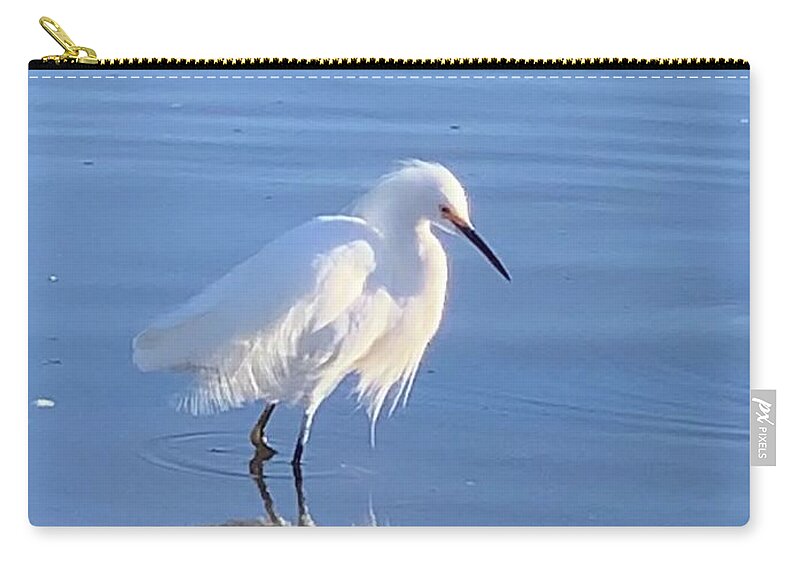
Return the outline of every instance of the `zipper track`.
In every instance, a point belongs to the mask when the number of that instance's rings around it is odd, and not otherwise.
[[[31,60],[28,69],[218,69],[418,69],[442,70],[451,69],[628,69],[725,69],[750,70],[749,62],[743,59],[705,58],[680,58],[658,59],[612,58],[523,59],[495,58],[413,59],[373,58],[290,59],[286,58],[234,58],[212,59],[138,58],[122,58],[118,59],[100,59],[98,64],[75,63],[70,61]]]

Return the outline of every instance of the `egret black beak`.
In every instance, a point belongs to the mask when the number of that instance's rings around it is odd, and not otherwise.
[[[449,218],[456,228],[479,249],[500,274],[510,282],[511,279],[509,274],[501,262],[490,248],[478,234],[474,229],[469,226],[459,218],[452,216]]]

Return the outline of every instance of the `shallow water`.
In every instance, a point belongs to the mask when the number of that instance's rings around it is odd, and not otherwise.
[[[747,80],[583,80],[571,79],[527,80],[226,80],[44,79],[54,72],[34,72],[30,82],[29,295],[29,514],[40,525],[199,525],[298,522],[298,494],[289,461],[300,412],[279,407],[270,423],[271,443],[280,453],[264,465],[264,488],[250,476],[248,431],[261,410],[258,405],[208,418],[174,413],[169,399],[186,385],[177,374],[140,374],[131,363],[130,340],[156,316],[189,297],[279,234],[317,214],[336,213],[402,157],[438,160],[452,168],[470,192],[474,222],[514,276],[509,285],[466,243],[446,235],[452,279],[442,328],[427,352],[407,408],[378,423],[376,447],[370,448],[368,421],[343,386],[320,409],[305,458],[301,496],[312,520],[321,525],[724,525],[745,523],[749,509],[748,402],[749,378],[749,109]]]

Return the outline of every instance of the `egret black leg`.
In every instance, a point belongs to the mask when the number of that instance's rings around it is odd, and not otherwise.
[[[276,402],[268,402],[251,431],[250,436],[251,443],[257,448],[266,445],[265,431],[266,425],[270,417],[276,406]]]
[[[295,468],[299,467],[304,449],[309,439],[311,425],[313,420],[314,411],[307,410],[304,414],[293,457],[292,464]]]
[[[300,465],[302,456],[304,449],[305,444],[298,438],[294,452],[292,463],[293,466],[297,467]]]

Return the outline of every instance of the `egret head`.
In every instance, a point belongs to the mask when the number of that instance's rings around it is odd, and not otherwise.
[[[421,221],[427,222],[450,234],[461,233],[477,247],[506,279],[510,280],[509,274],[489,247],[477,233],[470,219],[466,192],[456,177],[445,167],[440,164],[418,160],[402,161],[399,169],[382,177],[375,188],[355,203],[352,212],[382,227],[415,225]]]

